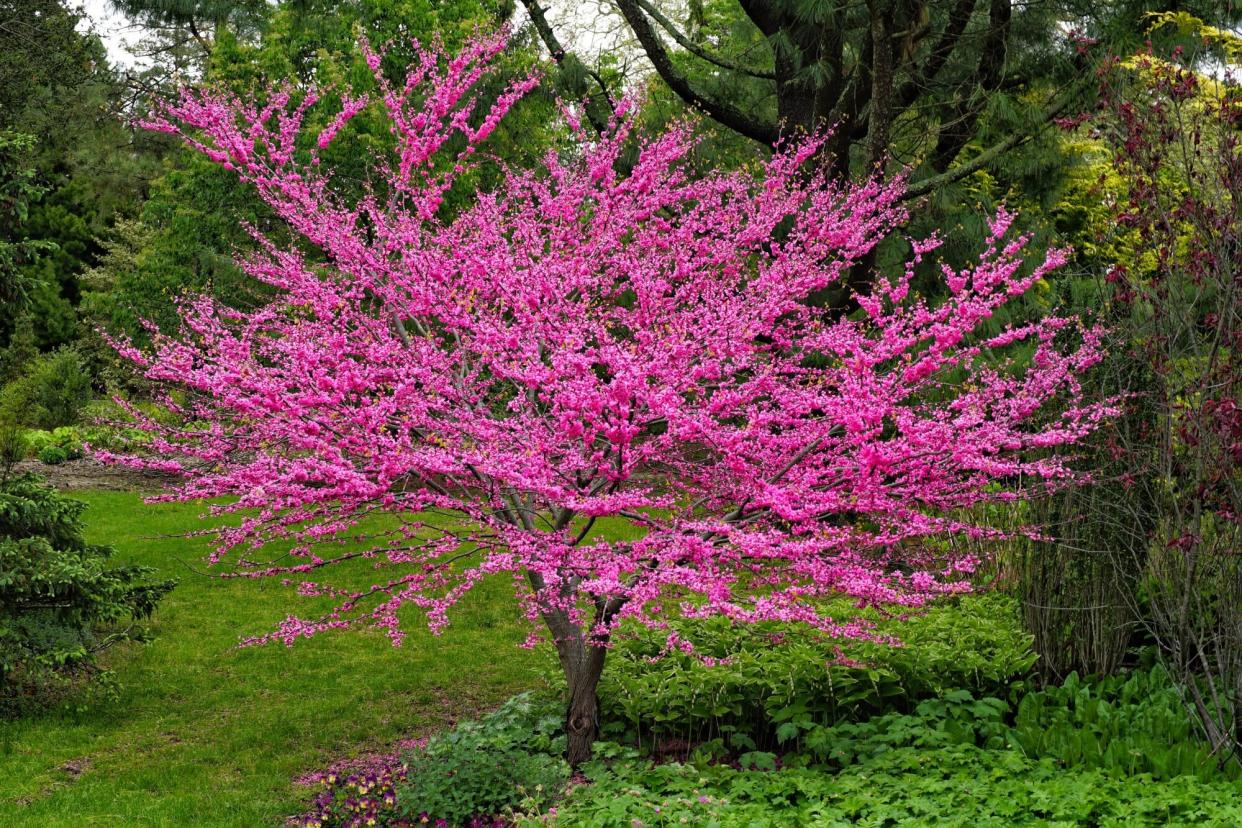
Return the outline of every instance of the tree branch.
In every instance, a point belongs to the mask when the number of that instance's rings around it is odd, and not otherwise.
[[[539,0],[521,0],[540,39],[548,50],[554,62],[560,67],[568,54],[547,19],[544,8],[539,4]],[[608,116],[601,114],[597,106],[592,106],[589,102],[583,101],[586,117],[596,131],[601,134],[607,133],[610,129]],[[597,73],[589,72],[589,74],[599,87],[606,101],[610,100],[609,92]]]
[[[740,66],[712,53],[690,39],[676,28],[674,24],[647,0],[636,0],[638,6],[655,20],[678,44],[697,57],[720,68],[759,79],[775,80],[775,72],[768,70],[759,70]]]
[[[1052,120],[1066,110],[1076,99],[1074,95],[1067,93],[1063,100],[1045,111],[1043,118],[1030,129],[1016,131],[984,151],[970,161],[919,182],[908,187],[902,198],[907,200],[923,196],[941,187],[955,182],[987,167],[1005,153],[1029,141],[1050,124]]]
[[[739,0],[739,4],[746,15],[766,37],[771,37],[779,30],[781,22],[779,11],[775,9],[774,5],[767,0]]]
[[[915,74],[903,85],[897,96],[902,108],[910,106],[918,97],[937,77],[956,48],[973,13],[977,0],[960,0],[951,11],[943,32],[928,56],[921,71]]]
[[[689,105],[699,108],[719,123],[751,139],[769,146],[779,139],[779,131],[776,125],[751,117],[729,103],[712,99],[692,86],[688,79],[677,70],[652,25],[638,4],[638,0],[617,0],[617,5],[656,71],[674,93]]]
[[[975,133],[975,128],[991,94],[995,92],[1002,81],[1012,14],[1011,0],[992,0],[989,11],[989,26],[983,41],[976,71],[973,76],[964,80],[956,91],[951,102],[945,104],[939,133],[931,157],[932,168],[942,171],[946,170]]]

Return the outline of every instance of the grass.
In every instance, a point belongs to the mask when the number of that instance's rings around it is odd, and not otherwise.
[[[496,704],[515,692],[538,684],[543,654],[518,647],[528,631],[512,598],[512,581],[501,579],[483,584],[458,607],[446,632],[434,638],[413,618],[405,644],[395,649],[381,633],[325,634],[295,646],[235,647],[241,637],[267,632],[289,614],[312,614],[315,606],[275,580],[219,579],[199,574],[208,543],[171,536],[199,525],[200,507],[193,504],[145,505],[137,493],[75,493],[91,506],[84,516],[90,540],[116,546],[119,559],[152,565],[181,583],[163,602],[154,620],[155,642],[109,653],[108,661],[121,685],[118,698],[0,725],[0,825],[247,826],[278,825],[299,810],[311,793],[293,780],[344,756],[387,748],[400,738],[426,733]]]

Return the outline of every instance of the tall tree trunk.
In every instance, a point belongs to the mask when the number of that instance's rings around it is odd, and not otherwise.
[[[892,0],[871,0],[868,4],[871,16],[870,30],[873,56],[871,78],[870,108],[868,130],[867,175],[882,174],[885,161],[890,148],[890,138],[893,116],[894,74],[893,19],[894,10]]]

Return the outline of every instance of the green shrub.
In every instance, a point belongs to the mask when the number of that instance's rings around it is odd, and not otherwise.
[[[28,313],[21,313],[14,322],[7,347],[0,349],[0,384],[6,384],[20,378],[39,356],[38,341],[32,316]]]
[[[844,722],[829,726],[818,725],[806,720],[796,719],[782,722],[778,729],[778,738],[785,753],[781,760],[788,766],[814,765],[825,768],[844,768],[873,759],[889,751],[900,748],[934,749],[961,744],[997,749],[1010,747],[1009,730],[1005,721],[1010,710],[1009,703],[994,697],[975,698],[969,691],[958,689],[938,698],[921,701],[912,713],[888,713],[857,722]]]
[[[51,432],[37,429],[30,429],[24,431],[24,436],[25,444],[29,453],[36,457],[46,448],[55,446],[54,439]]]
[[[25,375],[10,384],[12,394],[23,397],[27,406],[20,418],[25,425],[48,430],[77,423],[84,407],[91,399],[91,377],[82,364],[82,359],[73,348],[62,348],[41,356],[31,364]]]
[[[0,415],[0,478],[11,471],[12,466],[35,451],[27,440],[27,433],[22,429],[7,422]]]
[[[33,451],[23,420],[30,408],[29,389],[25,383],[11,383],[0,388],[0,479],[7,475],[12,466]]]
[[[77,678],[99,675],[94,656],[102,649],[122,640],[146,640],[146,630],[133,622],[149,617],[164,594],[173,587],[174,581],[148,581],[152,569],[136,566],[108,566],[113,549],[85,543],[79,518],[85,504],[64,497],[30,474],[0,483],[0,706],[7,715],[47,701],[58,690],[73,687]]]
[[[28,453],[46,463],[53,464],[82,457],[84,452],[84,439],[79,428],[71,426],[63,426],[50,431],[34,429],[24,431],[24,438]],[[45,459],[44,454],[50,449],[57,449],[64,456],[54,460]]]
[[[425,746],[404,755],[405,779],[396,786],[397,812],[416,822],[425,816],[432,822],[443,819],[450,825],[465,825],[472,817],[496,815],[518,808],[541,808],[561,794],[570,772],[562,757],[566,745],[562,730],[563,712],[558,705],[534,700],[528,693],[514,697],[481,721],[463,723],[450,731],[433,737]]]
[[[94,449],[113,450],[133,448],[150,442],[151,438],[149,433],[130,428],[123,428],[105,425],[88,425],[78,427],[76,431],[79,441],[79,445],[88,444]]]
[[[991,826],[1054,825],[1073,826],[1240,825],[1242,818],[1242,785],[1237,767],[1220,769],[1194,732],[1192,722],[1166,672],[1158,668],[1089,683],[1072,676],[1060,686],[1020,693],[1015,703],[958,689],[918,703],[910,713],[891,712],[861,720],[821,726],[800,715],[778,725],[781,754],[752,749],[733,756],[733,767],[721,765],[723,740],[698,746],[694,764],[655,764],[631,756],[619,762],[596,761],[585,769],[593,785],[576,787],[558,807],[552,824],[571,826],[843,826],[856,824],[894,826]]]
[[[69,459],[68,454],[65,449],[55,445],[45,445],[38,453],[38,459],[43,463],[49,465],[58,465],[65,462]]]
[[[776,750],[780,726],[795,720],[826,726],[891,710],[910,711],[921,701],[960,687],[977,696],[1009,697],[1016,683],[1029,674],[1035,659],[1028,635],[1021,630],[1015,601],[1000,594],[971,595],[938,605],[908,620],[881,622],[879,631],[894,634],[906,643],[903,647],[829,639],[799,624],[733,625],[726,619],[674,622],[673,629],[695,645],[696,653],[663,653],[667,632],[626,629],[617,637],[600,685],[602,728],[607,737],[676,740],[688,745],[722,738],[733,748]],[[842,663],[842,655],[858,666]],[[704,655],[717,663],[704,663]]]
[[[560,706],[524,693],[514,697],[482,720],[465,722],[406,752],[342,764],[316,775],[325,787],[316,797],[310,811],[298,818],[298,824],[334,828],[378,825],[497,826],[511,824],[510,818],[517,813],[538,813],[563,794],[569,771],[561,756],[565,748]]]
[[[89,444],[92,448],[109,450],[139,446],[150,442],[150,435],[135,429],[101,425],[61,426],[51,431],[33,429],[25,430],[24,434],[26,450],[29,455],[37,457],[42,450],[49,446],[55,446],[64,450],[68,459],[76,459],[83,456],[85,444]]]
[[[77,427],[69,426],[64,426],[53,429],[52,436],[55,444],[65,450],[68,459],[79,459],[83,454],[82,438]]]
[[[129,425],[133,419],[127,411],[112,399],[97,399],[90,402],[80,413],[83,424],[72,429],[77,445],[89,444],[93,449],[114,450],[128,450],[148,444],[152,435]],[[150,403],[140,402],[134,404],[161,421],[173,421],[166,411]]]

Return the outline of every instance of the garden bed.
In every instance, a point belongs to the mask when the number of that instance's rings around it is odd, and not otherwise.
[[[116,492],[129,491],[152,492],[164,489],[176,478],[172,475],[154,470],[136,469],[124,466],[105,464],[87,456],[52,465],[33,459],[22,460],[14,466],[17,473],[28,472],[36,473],[57,489],[76,491],[109,491]]]

